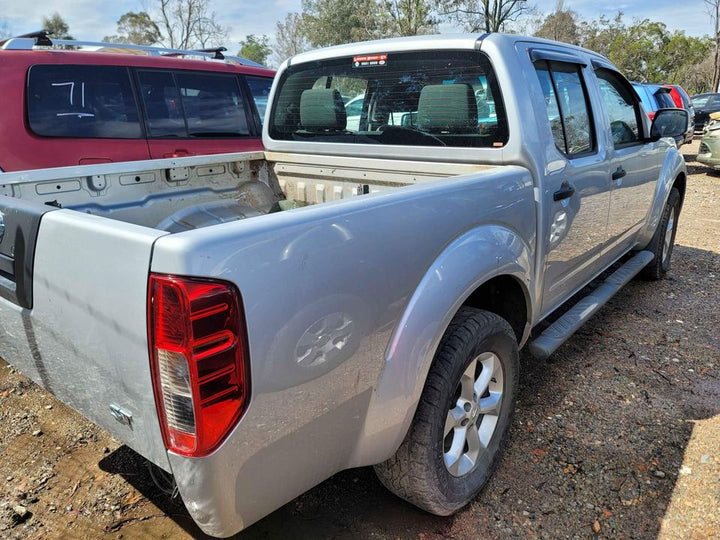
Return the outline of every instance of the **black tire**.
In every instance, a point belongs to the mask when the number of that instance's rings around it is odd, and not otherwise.
[[[671,264],[671,258],[674,245],[680,211],[680,193],[676,188],[672,188],[667,200],[661,219],[650,243],[645,249],[654,253],[654,259],[640,272],[639,276],[643,279],[651,281],[656,281],[663,278],[670,268]],[[671,239],[668,250],[665,245],[666,233],[671,214],[675,215],[672,227]]]
[[[495,469],[510,426],[516,398],[519,372],[518,346],[514,332],[507,322],[496,314],[471,308],[462,308],[454,318],[442,339],[427,378],[413,422],[402,444],[394,456],[374,468],[381,482],[393,493],[428,512],[438,515],[450,515],[469,503],[480,491]],[[497,415],[497,422],[485,450],[480,452],[473,467],[460,477],[451,474],[443,459],[448,437],[444,434],[446,419],[451,407],[458,400],[461,377],[481,353],[492,353],[498,359],[502,369],[502,396]],[[478,425],[484,421],[484,414],[471,421]]]

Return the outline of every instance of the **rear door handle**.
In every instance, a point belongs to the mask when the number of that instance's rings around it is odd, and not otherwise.
[[[618,167],[616,171],[612,173],[612,180],[616,181],[621,179],[625,177],[627,173],[622,167]]]
[[[171,158],[186,157],[190,155],[190,154],[187,150],[183,149],[177,149],[172,152],[166,153],[162,156],[165,158]]]
[[[554,193],[553,197],[556,202],[572,197],[575,193],[575,189],[568,181],[564,181],[561,185],[560,189]]]

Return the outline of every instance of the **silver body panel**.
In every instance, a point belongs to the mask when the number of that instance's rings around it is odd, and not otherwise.
[[[230,536],[341,469],[383,462],[395,452],[410,424],[436,348],[454,313],[477,287],[495,276],[512,276],[524,292],[528,314],[523,343],[531,328],[630,249],[645,247],[652,236],[674,180],[685,173],[683,157],[666,139],[615,154],[591,67],[584,70],[595,115],[598,152],[581,160],[566,160],[554,146],[536,74],[526,52],[529,46],[571,51],[590,65],[598,56],[582,49],[513,35],[424,37],[349,45],[302,54],[280,67],[337,56],[426,49],[483,51],[494,66],[507,113],[510,137],[503,148],[447,148],[277,141],[263,133],[266,155],[283,190],[310,206],[174,234],[110,219],[114,217],[153,226],[138,204],[124,211],[122,196],[98,211],[89,200],[72,203],[81,211],[102,213],[103,218],[68,210],[54,211],[42,219],[37,247],[35,306],[26,312],[0,299],[0,355],[155,463],[172,471],[191,515],[207,534]],[[252,396],[248,410],[223,444],[207,458],[189,458],[165,452],[160,435],[150,379],[146,329],[146,286],[149,271],[230,280],[242,294],[248,328]],[[224,163],[236,176],[218,178],[220,197],[234,184],[254,179],[243,172],[263,154],[233,154],[0,175],[0,188],[23,194],[27,182],[106,176],[112,185],[129,172],[156,171],[159,183],[170,169],[188,167],[192,183],[196,168]],[[340,318],[346,335],[342,347],[312,351],[318,361],[305,365],[305,338],[312,327]],[[566,178],[576,183],[578,205],[555,202],[552,195]],[[621,159],[635,173],[616,186],[609,174]],[[111,403],[133,414],[133,429],[112,418]],[[360,183],[370,185],[369,194],[357,196]]]
[[[44,215],[37,241],[33,285],[34,306],[32,310],[24,310],[0,297],[0,355],[46,389],[157,465],[168,468],[155,407],[149,369],[146,316],[147,272],[153,243],[163,232],[67,210],[57,210]],[[120,423],[113,415],[110,407],[114,404],[130,412],[133,417],[129,425]]]

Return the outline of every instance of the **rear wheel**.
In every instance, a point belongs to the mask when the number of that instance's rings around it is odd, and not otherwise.
[[[676,188],[672,188],[667,201],[657,229],[650,243],[646,249],[652,252],[655,256],[653,260],[641,271],[640,276],[645,279],[654,281],[662,278],[670,268],[672,255],[680,210],[680,193]]]
[[[518,349],[514,332],[507,322],[498,315],[477,309],[463,308],[454,318],[441,342],[429,373],[411,428],[394,457],[374,468],[383,484],[398,496],[434,514],[449,515],[466,505],[481,489],[494,470],[509,428],[516,395],[519,370]]]

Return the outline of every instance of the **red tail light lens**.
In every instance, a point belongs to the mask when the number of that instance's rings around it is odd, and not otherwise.
[[[195,457],[207,455],[217,448],[237,422],[246,408],[249,400],[249,376],[246,354],[246,334],[239,292],[232,284],[220,281],[152,274],[149,281],[148,318],[150,351],[155,397],[166,447],[178,454]]]
[[[649,111],[651,112],[647,112],[647,115],[650,120],[653,121],[656,114],[656,112],[654,111]]]

